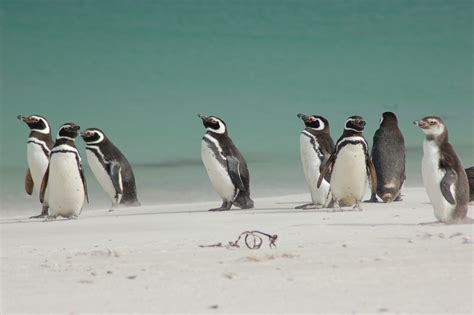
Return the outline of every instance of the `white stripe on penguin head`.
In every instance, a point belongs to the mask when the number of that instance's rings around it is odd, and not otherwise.
[[[226,132],[226,128],[224,123],[219,119],[213,116],[209,117],[212,118],[219,123],[219,127],[218,129],[214,129],[209,127],[206,128],[207,131],[210,131],[219,134],[224,134]]]
[[[43,121],[46,127],[43,129],[39,129],[33,128],[31,129],[37,132],[45,134],[49,134],[50,132],[50,128],[49,124],[47,120],[40,116],[34,115],[33,115],[29,117],[34,118]]]

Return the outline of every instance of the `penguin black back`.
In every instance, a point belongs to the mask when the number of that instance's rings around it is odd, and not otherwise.
[[[400,196],[400,190],[406,178],[405,171],[405,145],[404,138],[398,126],[398,121],[396,115],[391,112],[385,112],[382,115],[379,129],[374,133],[371,156],[377,175],[377,185],[376,194],[385,202],[389,202]],[[376,201],[375,195],[373,195],[371,200]]]
[[[81,135],[86,144],[86,149],[95,155],[105,169],[110,170],[113,165],[120,166],[120,177],[122,188],[122,196],[119,204],[132,205],[139,205],[134,174],[131,166],[129,162],[119,149],[113,144],[103,131],[97,128],[87,128]]]
[[[231,139],[228,135],[226,124],[223,120],[215,116],[198,115],[207,131],[202,139],[201,154],[202,159],[214,188],[219,194],[224,202],[220,208],[210,209],[212,211],[219,211],[228,210],[234,205],[243,209],[253,208],[254,204],[250,196],[250,179],[249,172],[246,161]]]

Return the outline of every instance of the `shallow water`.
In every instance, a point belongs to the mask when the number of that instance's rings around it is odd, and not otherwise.
[[[448,126],[451,139],[467,167],[474,164],[474,130],[472,54],[473,50],[472,1],[247,1],[152,1],[134,2],[80,1],[20,1],[6,0],[1,2],[2,74],[0,171],[2,211],[31,207],[32,201],[24,196],[22,180],[26,163],[27,128],[14,117],[19,114],[41,114],[49,118],[54,130],[64,122],[73,121],[84,127],[100,127],[126,155],[135,167],[140,194],[144,203],[208,200],[216,199],[200,161],[200,139],[204,130],[195,113],[213,114],[225,118],[234,141],[248,160],[255,195],[269,195],[306,191],[299,159],[298,137],[303,124],[295,115],[301,112],[324,115],[330,122],[332,135],[335,140],[340,136],[345,118],[356,113],[367,119],[366,136],[370,143],[382,112],[389,110],[396,112],[408,146],[408,185],[419,185],[422,133],[411,124],[413,120],[432,114],[441,116]],[[88,176],[91,187],[91,207],[106,207],[108,202],[92,177]],[[79,139],[78,146],[83,154],[83,142]]]

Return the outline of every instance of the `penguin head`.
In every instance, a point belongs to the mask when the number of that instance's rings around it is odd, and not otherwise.
[[[350,116],[346,121],[344,126],[344,130],[348,130],[358,132],[356,133],[360,133],[363,131],[366,124],[365,120],[360,116]]]
[[[105,135],[103,131],[97,128],[88,128],[81,133],[81,136],[86,143],[87,144],[98,144],[104,141],[105,137]]]
[[[381,117],[380,120],[380,126],[384,125],[397,124],[398,124],[397,116],[392,112],[384,112]]]
[[[29,128],[33,131],[36,131],[45,134],[49,134],[51,129],[50,128],[49,124],[46,118],[43,117],[38,115],[33,115],[27,116],[19,115],[18,114],[17,119],[21,120],[27,124]]]
[[[429,136],[438,136],[445,132],[445,125],[443,121],[440,117],[432,116],[428,116],[418,120],[417,120],[412,123],[420,128],[421,128],[424,133]]]
[[[330,129],[329,128],[329,122],[324,117],[316,115],[305,115],[301,113],[297,115],[297,117],[302,119],[306,127],[309,128],[319,131],[326,130]]]
[[[78,136],[80,128],[81,127],[73,123],[65,123],[59,128],[58,132],[57,139],[62,139],[60,138],[66,139],[73,140]]]
[[[226,134],[227,132],[227,128],[225,122],[221,119],[215,116],[206,116],[198,113],[198,117],[202,119],[203,124],[207,131],[212,132],[218,134]]]

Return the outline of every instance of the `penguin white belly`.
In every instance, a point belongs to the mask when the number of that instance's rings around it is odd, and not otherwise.
[[[43,178],[49,163],[49,158],[45,154],[42,148],[39,144],[29,142],[27,146],[27,156],[28,164],[30,171],[34,184],[34,189],[39,197],[39,194]]]
[[[214,152],[212,148],[207,142],[203,140],[201,148],[201,155],[203,163],[206,169],[212,185],[215,191],[220,195],[223,200],[228,201],[232,201],[235,193],[235,189],[228,172],[227,168],[224,168],[223,166],[216,157]]]
[[[99,183],[103,189],[108,195],[113,202],[115,198],[116,194],[115,188],[109,175],[104,168],[95,154],[89,150],[86,150],[86,152],[88,163],[94,175]]]
[[[436,218],[441,221],[444,221],[450,217],[455,205],[448,204],[441,191],[440,184],[445,174],[445,172],[439,168],[440,155],[438,146],[432,141],[424,140],[423,147],[424,154],[422,160],[422,176],[424,185],[431,203],[434,209],[434,213]]]
[[[361,201],[363,198],[367,189],[368,181],[364,148],[362,144],[349,144],[341,148],[334,164],[331,179],[331,190],[333,195],[339,202],[341,206],[347,206],[354,205],[357,201]]]
[[[60,215],[64,216],[79,215],[84,203],[85,195],[83,183],[78,168],[75,153],[64,152],[52,154],[49,167],[48,188],[48,198],[50,209],[52,215]]]
[[[319,204],[325,206],[330,202],[329,190],[330,186],[328,182],[324,178],[319,188],[317,188],[317,182],[319,178],[320,172],[320,159],[318,154],[313,147],[311,140],[308,136],[302,134],[300,137],[300,153],[304,172],[307,184],[310,191],[311,196],[313,204]],[[319,150],[319,147],[316,141],[316,149]]]

